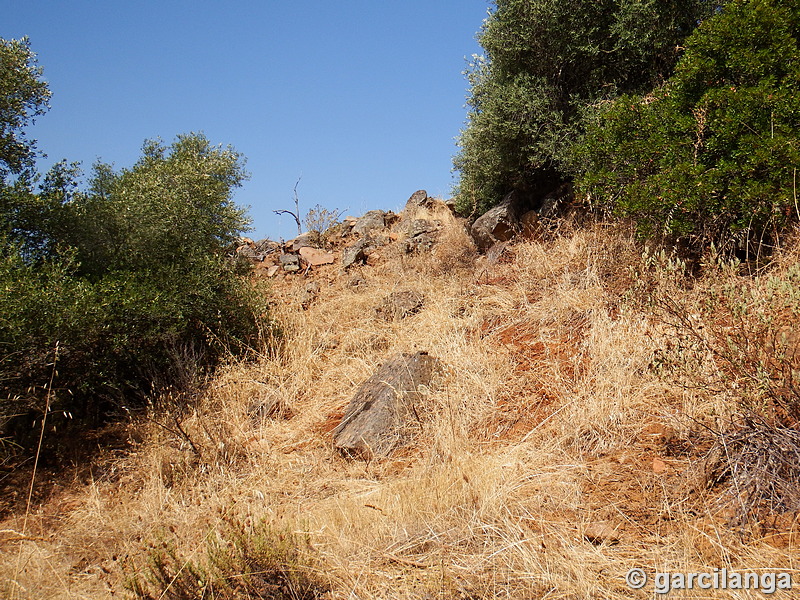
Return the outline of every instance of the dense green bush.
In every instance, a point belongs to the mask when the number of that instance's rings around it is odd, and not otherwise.
[[[728,4],[725,9],[699,27],[687,41],[685,52],[671,80],[646,96],[625,96],[608,105],[588,132],[577,156],[585,167],[577,179],[578,186],[596,207],[635,218],[643,234],[679,237],[700,248],[711,242],[729,249],[752,250],[760,243],[773,241],[783,225],[797,217],[796,176],[800,161],[798,130],[800,126],[800,46],[800,1],[742,0]]]
[[[41,409],[43,390],[52,374],[56,343],[59,347],[52,407],[95,418],[103,408],[129,403],[161,386],[189,384],[200,369],[231,353],[238,354],[258,345],[265,308],[263,299],[243,276],[246,266],[234,261],[230,254],[231,243],[247,223],[241,210],[230,202],[231,190],[243,177],[239,156],[228,149],[212,147],[201,135],[182,136],[169,148],[148,142],[144,156],[132,169],[116,174],[100,165],[87,193],[68,192],[76,188],[72,180],[61,177],[63,204],[54,204],[53,197],[59,195],[53,185],[41,193],[52,197],[41,206],[56,206],[57,218],[40,220],[52,229],[42,233],[48,244],[35,255],[7,244],[1,271],[0,365],[8,410]]]
[[[512,189],[532,198],[570,179],[573,171],[571,148],[583,131],[588,108],[599,101],[614,98],[623,93],[637,93],[649,90],[671,74],[683,39],[720,3],[701,0],[495,0],[496,8],[485,21],[479,38],[486,57],[475,57],[467,74],[471,87],[468,123],[459,140],[460,151],[453,163],[461,176],[456,189],[458,209],[462,212],[482,211],[500,201]]]
[[[243,158],[230,148],[214,146],[201,134],[182,135],[168,146],[158,141],[145,142],[142,158],[132,167],[116,172],[109,165],[97,164],[85,190],[81,185],[78,165],[59,162],[41,179],[35,170],[35,147],[20,131],[34,115],[43,114],[49,95],[27,41],[0,41],[0,335],[0,431],[41,415],[48,400],[51,410],[97,422],[107,411],[130,406],[161,387],[189,385],[203,369],[232,354],[240,355],[260,346],[266,308],[264,298],[245,276],[250,266],[233,259],[233,244],[249,223],[244,211],[232,202],[232,193],[246,178]]]

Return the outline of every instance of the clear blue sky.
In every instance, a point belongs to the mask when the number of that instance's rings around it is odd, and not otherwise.
[[[159,137],[168,142],[178,134],[201,130],[212,142],[232,145],[246,157],[251,179],[236,194],[236,202],[249,206],[255,229],[253,237],[292,237],[297,230],[291,217],[273,215],[272,210],[293,208],[293,186],[302,174],[298,189],[302,214],[316,204],[357,215],[374,208],[399,209],[415,189],[426,189],[430,195],[448,197],[454,180],[451,172],[456,136],[465,123],[467,83],[463,75],[469,57],[482,51],[474,38],[491,5],[488,0],[192,1],[73,1],[0,0],[0,38],[29,37],[53,94],[50,111],[28,130],[48,158],[39,162],[42,170],[60,158],[82,162],[86,172],[97,158],[121,168],[134,164],[145,139]]]

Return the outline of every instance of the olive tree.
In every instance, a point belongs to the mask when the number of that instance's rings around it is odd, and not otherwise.
[[[681,41],[720,3],[697,0],[495,0],[495,9],[485,21],[478,38],[486,54],[473,60],[467,73],[470,86],[468,122],[458,141],[460,150],[453,163],[460,176],[456,190],[458,208],[463,212],[486,209],[512,190],[532,197],[572,178],[574,172],[571,149],[585,128],[586,116],[595,104],[622,94],[647,91],[669,76],[679,56]]]

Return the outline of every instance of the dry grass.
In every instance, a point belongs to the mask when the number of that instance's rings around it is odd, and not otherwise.
[[[235,364],[220,372],[189,410],[182,399],[166,399],[136,426],[138,441],[126,455],[105,458],[103,474],[85,484],[78,483],[42,504],[28,525],[28,538],[17,540],[21,516],[10,516],[0,527],[0,596],[12,598],[123,598],[126,578],[147,573],[148,549],[167,541],[185,562],[203,563],[214,540],[224,542],[224,524],[234,522],[246,529],[261,521],[308,539],[303,566],[328,588],[328,598],[482,598],[619,599],[647,597],[625,586],[626,570],[698,572],[717,569],[796,569],[797,541],[790,522],[747,538],[727,527],[717,502],[722,492],[700,486],[697,466],[709,444],[700,426],[717,400],[660,380],[651,367],[663,334],[641,302],[628,299],[642,263],[641,251],[624,230],[592,226],[510,245],[500,257],[477,258],[461,225],[439,208],[446,240],[427,255],[403,255],[397,243],[380,249],[360,271],[361,285],[350,285],[354,273],[340,274],[337,266],[323,267],[313,275],[322,284],[318,297],[303,310],[305,278],[291,277],[274,284],[275,315],[286,334],[283,353],[255,364]],[[411,350],[426,350],[447,364],[439,386],[429,394],[427,410],[413,443],[381,461],[352,462],[332,451],[331,433],[356,387],[388,356]],[[422,311],[401,320],[379,320],[372,312],[390,292],[412,289],[426,297]],[[673,592],[673,598],[759,598],[756,592]]]

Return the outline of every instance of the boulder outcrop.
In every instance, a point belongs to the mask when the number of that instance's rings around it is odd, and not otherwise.
[[[424,411],[422,405],[425,397],[422,388],[430,386],[440,365],[439,361],[424,351],[411,354],[400,354],[387,361],[368,379],[360,386],[351,400],[340,423],[333,431],[333,446],[346,457],[371,459],[387,456],[408,438],[410,422]]]
[[[502,202],[485,213],[472,224],[470,232],[479,250],[485,251],[498,242],[508,241],[521,231],[520,216],[520,208],[515,192],[510,192]]]

